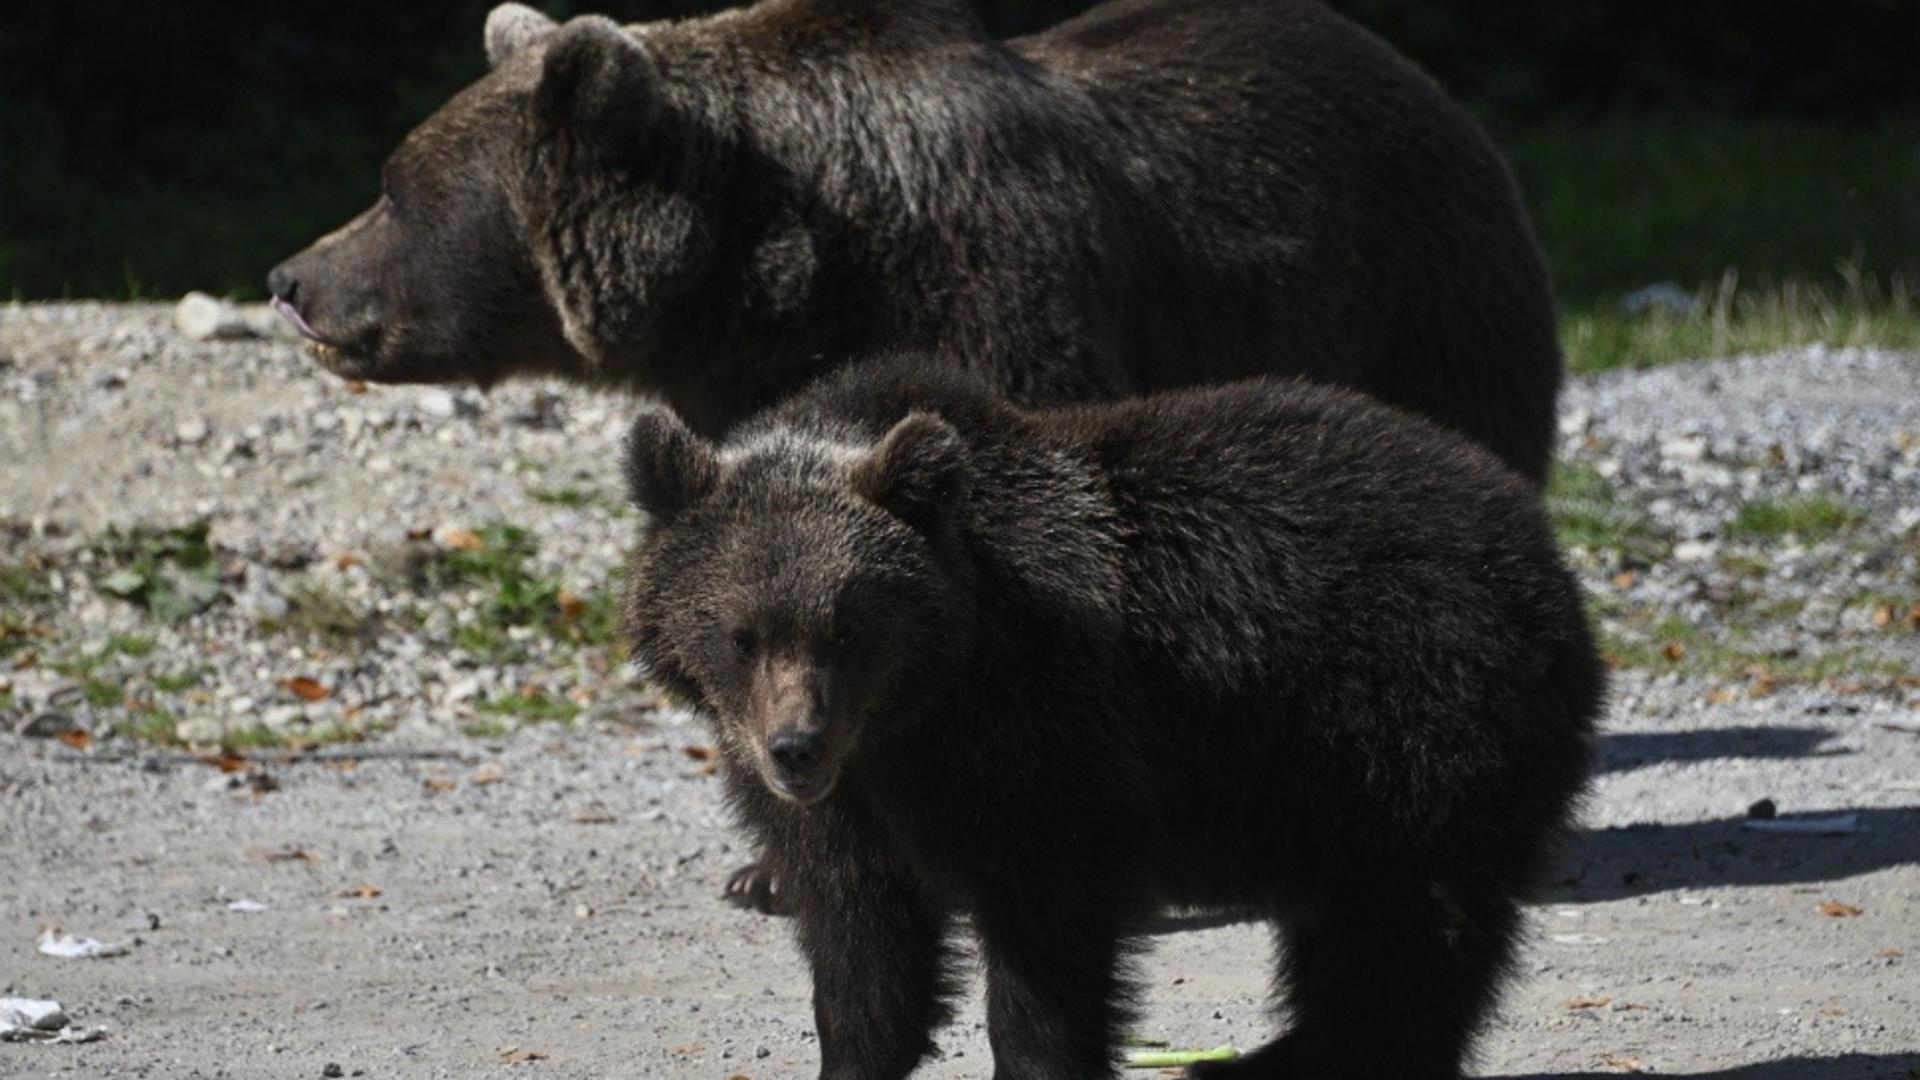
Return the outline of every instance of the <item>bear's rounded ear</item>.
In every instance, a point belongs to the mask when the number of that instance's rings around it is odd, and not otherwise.
[[[545,14],[521,4],[509,2],[497,5],[486,18],[484,37],[486,53],[490,66],[497,67],[513,54],[553,32],[559,24]]]
[[[642,410],[635,418],[625,444],[625,466],[631,500],[637,508],[656,516],[671,516],[697,503],[711,491],[719,476],[719,461],[711,444],[690,430],[676,414],[664,407],[653,407]]]
[[[957,430],[945,419],[927,412],[912,412],[896,424],[852,471],[851,482],[856,493],[919,528],[934,526],[965,498],[969,484],[968,448]]]
[[[546,50],[542,75],[532,103],[536,122],[550,131],[585,124],[636,136],[657,106],[654,90],[657,84],[655,62],[644,45],[615,22],[602,16],[579,16],[558,27]]]

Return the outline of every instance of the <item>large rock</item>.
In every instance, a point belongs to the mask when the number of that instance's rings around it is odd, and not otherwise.
[[[234,305],[205,293],[189,292],[176,306],[174,320],[177,329],[186,337],[196,341],[249,338],[255,335],[255,329]]]

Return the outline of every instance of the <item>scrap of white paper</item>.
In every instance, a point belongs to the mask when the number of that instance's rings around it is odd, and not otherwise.
[[[39,939],[38,951],[45,955],[68,959],[91,959],[115,957],[127,954],[129,950],[125,944],[106,943],[90,938],[81,938],[68,934],[57,934],[50,930],[42,933]]]

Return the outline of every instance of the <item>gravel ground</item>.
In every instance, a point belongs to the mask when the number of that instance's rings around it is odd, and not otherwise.
[[[0,994],[60,999],[76,1022],[107,1031],[89,1045],[0,1044],[0,1076],[796,1076],[814,1068],[805,977],[782,923],[728,910],[713,898],[744,853],[719,806],[703,730],[655,700],[612,642],[608,580],[634,525],[616,491],[623,401],[548,384],[474,392],[351,386],[319,373],[284,339],[186,342],[163,306],[0,305],[0,853]],[[1920,356],[1858,351],[1800,352],[1575,380],[1566,398],[1554,509],[1619,672],[1594,797],[1562,878],[1532,914],[1535,932],[1479,1066],[1486,1076],[1655,1073],[1763,1080],[1920,1076],[1920,673]],[[1141,966],[1148,1004],[1140,1034],[1182,1045],[1257,1044],[1270,1029],[1262,931],[1185,921],[1160,932]],[[923,1074],[958,1078],[991,1072],[976,996]],[[113,959],[61,960],[34,951],[46,927],[132,946]],[[1851,813],[1851,832],[1782,835],[1749,827],[1770,811],[1787,823]]]

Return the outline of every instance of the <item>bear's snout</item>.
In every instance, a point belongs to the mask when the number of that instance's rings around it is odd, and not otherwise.
[[[788,729],[772,735],[768,744],[769,753],[784,778],[810,782],[826,759],[826,741],[817,733]]]

